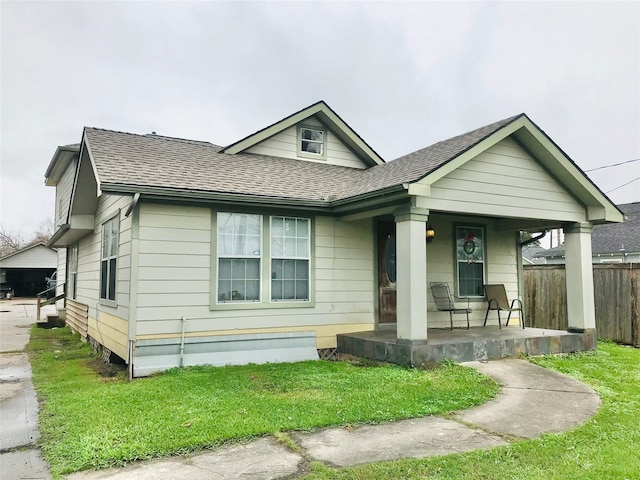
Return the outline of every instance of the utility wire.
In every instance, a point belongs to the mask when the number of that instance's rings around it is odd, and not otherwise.
[[[617,187],[613,188],[613,189],[606,192],[604,193],[608,194],[610,193],[634,182],[640,180],[640,177],[636,177],[636,178]]]
[[[590,172],[602,169],[614,167],[634,162],[636,162],[640,161],[640,159],[632,159],[634,160],[630,160],[614,164],[608,165],[603,166],[587,170],[584,170],[584,172]]]

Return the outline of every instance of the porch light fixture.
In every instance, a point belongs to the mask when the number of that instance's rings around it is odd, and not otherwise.
[[[425,233],[426,243],[428,244],[432,242],[435,236],[435,232],[434,228],[430,225],[427,225]]]

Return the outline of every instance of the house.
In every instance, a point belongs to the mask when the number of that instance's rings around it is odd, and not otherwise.
[[[224,148],[207,142],[147,134],[142,135],[85,127],[80,144],[58,147],[46,171],[46,185],[56,186],[56,231],[50,244],[59,247],[58,281],[67,283],[66,321],[81,334],[128,362],[133,377],[180,365],[294,361],[318,357],[318,352],[336,348],[339,335],[368,331],[391,331],[402,349],[398,363],[416,364],[428,341],[428,328],[448,326],[448,312],[437,312],[428,293],[430,281],[449,281],[456,296],[473,302],[472,325],[482,325],[486,306],[483,283],[503,283],[512,298],[522,297],[522,274],[519,232],[563,227],[572,253],[567,259],[571,331],[593,334],[595,328],[590,245],[591,225],[622,221],[622,214],[538,126],[522,113],[387,162],[322,100]]]
[[[47,288],[45,278],[51,276],[56,269],[58,258],[56,250],[47,246],[45,242],[36,242],[0,258],[0,284],[7,285],[12,288],[6,292],[12,291],[12,296],[25,297],[34,297],[40,292]]]
[[[593,264],[606,263],[640,263],[640,202],[618,205],[618,209],[625,215],[624,223],[607,224],[595,225],[592,232],[592,260]],[[565,244],[556,247],[538,252],[533,256],[547,264],[565,264]]]

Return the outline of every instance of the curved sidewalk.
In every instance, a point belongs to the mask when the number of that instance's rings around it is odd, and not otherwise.
[[[535,438],[545,433],[557,433],[581,425],[594,415],[600,406],[600,398],[591,388],[569,377],[534,365],[524,360],[507,359],[489,362],[471,362],[466,364],[495,379],[502,385],[501,392],[494,399],[483,405],[457,413],[452,420],[435,416],[408,420],[373,426],[362,426],[350,429],[335,427],[305,433],[299,432],[290,433],[290,437],[297,445],[297,452],[292,451],[273,437],[265,437],[246,444],[229,446],[188,456],[179,456],[131,464],[124,468],[79,472],[68,476],[68,480],[173,479],[177,480],[232,479],[269,479],[290,478],[305,473],[310,461],[320,461],[332,466],[344,467],[367,463],[405,458],[418,458],[464,452],[504,445],[517,438]]]

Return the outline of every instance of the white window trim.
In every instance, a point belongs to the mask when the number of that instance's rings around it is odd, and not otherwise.
[[[115,307],[117,306],[117,293],[119,260],[118,262],[120,246],[119,247],[120,231],[120,211],[106,220],[102,224],[100,234],[101,235],[100,250],[100,264],[99,297],[100,304]],[[114,284],[113,299],[105,298],[102,297],[102,262],[106,259],[103,257],[104,249],[104,230],[106,225],[111,223],[113,221],[117,222],[118,227],[116,237],[112,240],[116,245],[116,250],[115,255],[110,255],[111,248],[109,248],[109,256],[106,258],[109,269],[107,276],[107,298],[109,293],[108,290],[109,278],[111,277],[110,260],[115,257],[116,262],[114,276]],[[112,243],[108,245],[111,247]]]
[[[460,284],[460,279],[459,264],[462,263],[458,258],[457,251],[458,228],[477,229],[482,231],[483,251],[483,258],[481,262],[482,265],[483,285],[487,283],[487,230],[485,225],[463,224],[455,224],[453,238],[454,251],[455,279],[456,283],[455,287],[456,291],[456,296],[459,298],[463,298],[473,300],[480,300],[485,298],[484,292],[478,295],[462,295]]]
[[[218,226],[217,217],[218,213],[246,213],[226,209],[212,210],[211,220],[212,226],[210,296],[210,311],[256,310],[273,309],[308,308],[315,307],[315,265],[314,250],[315,220],[313,216],[295,217],[296,218],[304,218],[309,220],[309,263],[308,267],[309,273],[309,300],[291,300],[271,301],[271,276],[270,237],[271,216],[267,213],[261,214],[263,227],[261,231],[262,243],[262,252],[269,253],[261,256],[260,275],[260,301],[238,301],[218,302],[218,274],[219,270],[218,243]],[[277,218],[287,215],[272,215]]]
[[[326,160],[327,140],[328,133],[326,129],[317,126],[309,125],[299,125],[297,131],[297,153],[299,157],[320,160]],[[304,141],[315,143],[322,143],[322,153],[318,154],[302,150],[302,140],[303,142],[302,133],[303,129],[309,130],[313,130],[322,133],[323,140],[320,142],[316,140],[310,140],[304,139]]]
[[[270,268],[272,260],[298,260],[307,261],[307,299],[273,299],[271,289],[271,280],[269,287],[269,300],[270,302],[279,304],[292,302],[296,303],[305,302],[309,302],[311,297],[311,219],[307,217],[298,217],[278,215],[269,216],[270,233],[269,238],[269,262]],[[273,254],[271,246],[272,235],[271,235],[273,222],[274,218],[282,218],[284,222],[288,219],[299,220],[306,220],[308,223],[307,252],[307,256],[301,256],[281,255],[277,256]],[[297,237],[295,237],[297,242]]]
[[[251,255],[247,254],[241,255],[231,255],[233,254],[222,255],[216,251],[216,283],[215,287],[216,295],[216,303],[219,305],[257,304],[263,303],[263,280],[264,258],[263,254],[264,248],[264,216],[259,214],[245,214],[248,215],[255,215],[260,217],[260,251],[259,255]],[[219,275],[220,259],[257,259],[259,260],[259,292],[257,300],[235,300],[231,299],[227,301],[219,301]],[[216,217],[220,213],[226,213],[234,215],[242,215],[244,213],[221,211],[216,213]],[[218,223],[216,220],[216,244],[219,244],[219,234]]]

